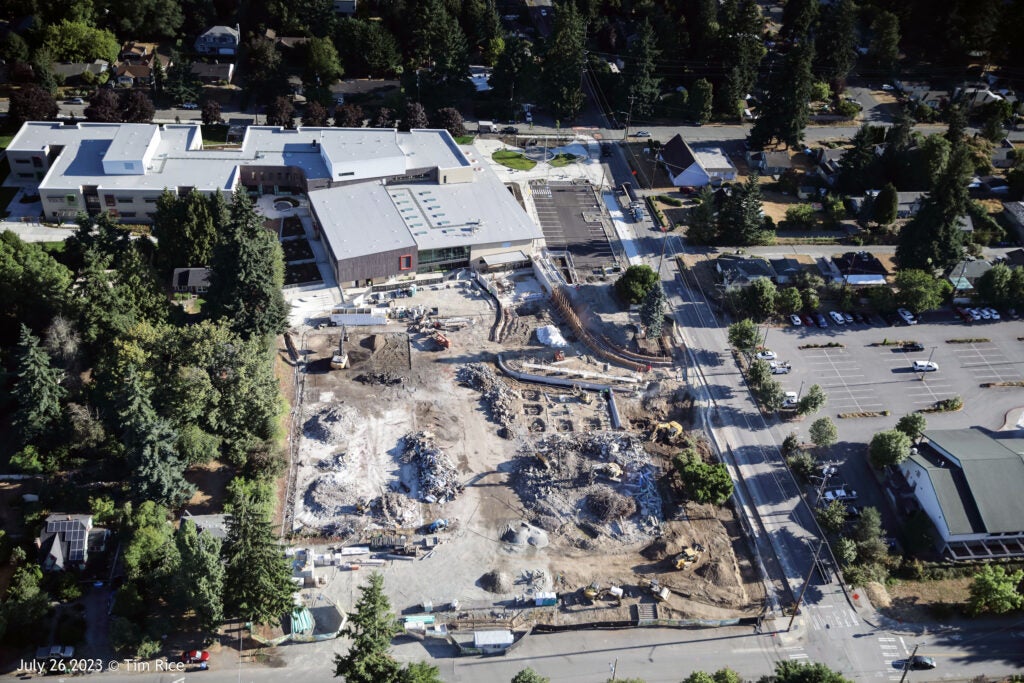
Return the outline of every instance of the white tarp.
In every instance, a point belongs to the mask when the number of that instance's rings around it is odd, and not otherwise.
[[[536,332],[538,339],[543,345],[556,348],[565,347],[568,345],[566,341],[557,328],[552,325],[549,325],[538,328]]]

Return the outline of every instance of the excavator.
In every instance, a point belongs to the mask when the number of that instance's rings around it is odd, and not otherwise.
[[[650,441],[655,441],[660,433],[665,432],[665,442],[670,444],[675,442],[684,432],[683,427],[676,421],[671,421],[656,424],[651,433]]]
[[[672,561],[676,570],[680,570],[697,563],[700,554],[704,553],[704,546],[695,543],[692,547],[688,546],[683,547],[680,553],[675,556]]]

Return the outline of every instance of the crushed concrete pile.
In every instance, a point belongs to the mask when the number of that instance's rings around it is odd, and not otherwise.
[[[403,458],[405,462],[415,464],[418,470],[420,491],[424,500],[431,503],[436,502],[444,503],[455,498],[465,488],[458,477],[458,472],[454,463],[434,442],[434,436],[429,432],[409,432],[402,438]]]
[[[609,431],[549,435],[520,451],[510,482],[539,525],[553,532],[564,524],[569,531],[582,523],[627,543],[639,541],[657,531],[661,518],[661,501],[656,484],[658,470],[652,464],[640,440],[633,435]]]
[[[303,432],[306,437],[312,440],[323,443],[337,443],[345,440],[349,434],[353,432],[357,426],[353,412],[341,406],[332,405],[315,414],[306,421],[303,426]]]
[[[518,546],[524,546],[528,545],[539,548],[543,548],[549,545],[548,533],[542,529],[531,525],[525,522],[521,522],[518,526],[510,524],[506,526],[501,536],[503,542]]]
[[[514,580],[508,573],[496,570],[493,570],[482,575],[478,581],[479,586],[485,590],[492,593],[501,594],[510,593],[514,588]]]
[[[304,504],[308,511],[318,516],[327,518],[334,517],[355,512],[354,503],[346,492],[344,485],[340,482],[337,473],[328,473],[312,481],[307,488],[304,495]]]
[[[489,366],[478,363],[461,366],[457,373],[457,379],[463,384],[482,393],[485,402],[488,406],[491,418],[502,427],[502,435],[507,438],[511,438],[514,422],[518,411],[516,394]]]

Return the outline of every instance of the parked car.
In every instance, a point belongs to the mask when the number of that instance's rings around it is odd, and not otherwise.
[[[181,661],[185,663],[197,663],[209,661],[210,653],[205,650],[191,650],[182,652]]]
[[[804,314],[801,317],[802,322],[803,320],[804,325],[809,327],[814,325],[814,319],[810,315]]]
[[[845,324],[845,320],[844,316],[840,313],[836,311],[830,311],[829,314],[832,319],[836,324],[841,325]]]
[[[906,342],[901,345],[900,350],[907,352],[924,351],[924,345],[918,342]]]
[[[180,108],[188,110],[197,110],[199,107],[197,103],[191,102],[185,102],[180,105]]]
[[[790,317],[791,324],[797,327],[802,326],[803,323],[799,315],[793,314]]]
[[[979,309],[971,308],[966,310],[973,321],[981,320],[982,317]]]
[[[938,364],[932,361],[914,361],[913,366],[913,372],[931,372],[940,370]]]
[[[824,316],[820,313],[816,315],[816,323],[818,327],[823,329],[828,328],[828,324]]]
[[[915,655],[909,659],[909,668],[915,670],[926,670],[935,669],[937,665],[934,659],[930,657],[919,655]]]
[[[788,362],[778,362],[770,361],[770,372],[774,375],[789,374],[792,370],[791,364]]]
[[[853,317],[856,322],[862,324],[866,324],[869,322],[866,316],[858,312],[853,312]]]
[[[997,310],[993,308],[987,308],[983,310],[988,312],[992,320],[1000,320],[1001,316]]]
[[[831,490],[825,491],[824,497],[827,502],[837,501],[857,500],[858,496],[857,492],[852,490],[847,490],[843,488],[839,488]]]
[[[643,138],[651,138],[651,133],[645,130],[641,130],[633,133],[632,137]]]
[[[795,409],[799,402],[798,396],[797,392],[787,391],[785,394],[784,400],[782,405],[783,409]]]
[[[85,100],[80,97],[73,97],[66,100],[66,104],[79,105],[85,104]]]
[[[511,135],[519,135],[519,128],[512,126],[505,126],[501,131],[502,134]]]
[[[897,309],[897,313],[904,322],[909,325],[913,325],[917,324],[917,321],[913,314],[908,310],[904,308]]]
[[[756,354],[756,358],[763,360],[774,360],[777,358],[777,354],[775,352],[768,349],[763,349]]]
[[[853,317],[850,313],[846,312],[842,312],[841,314],[847,324],[851,324],[855,321]]]
[[[991,314],[987,308],[978,309],[980,315],[982,319],[987,320],[993,319],[992,318]]]

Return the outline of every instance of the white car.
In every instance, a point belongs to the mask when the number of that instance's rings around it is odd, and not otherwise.
[[[917,324],[917,321],[913,314],[908,310],[904,308],[898,308],[897,313],[907,324],[912,325]]]
[[[840,487],[839,489],[831,490],[825,492],[824,497],[828,502],[837,501],[856,500],[858,497],[857,492],[852,490],[848,491]]]
[[[634,133],[632,137],[641,138],[647,138],[651,137],[651,133],[645,130],[641,130]]]
[[[939,370],[938,364],[932,361],[915,361],[913,364],[913,368],[914,372],[930,372]]]
[[[983,310],[988,312],[992,320],[1000,320],[1001,317],[997,310],[993,308],[987,308]]]
[[[777,358],[777,354],[773,351],[766,349],[761,351],[756,354],[756,358],[762,360],[774,360]]]
[[[199,107],[197,103],[191,102],[185,102],[180,105],[182,109],[191,110],[197,110]]]
[[[844,316],[840,313],[836,311],[830,311],[829,314],[830,316],[836,324],[841,325],[846,323]]]
[[[782,407],[791,409],[797,407],[799,401],[797,392],[787,391],[785,395]]]
[[[774,375],[789,374],[792,370],[791,366],[789,362],[778,363],[774,362],[770,362],[770,373]]]
[[[796,327],[802,326],[802,321],[800,317],[795,314],[790,315],[790,320],[793,326],[798,326]]]
[[[983,318],[979,309],[971,308],[966,310],[974,322]]]

